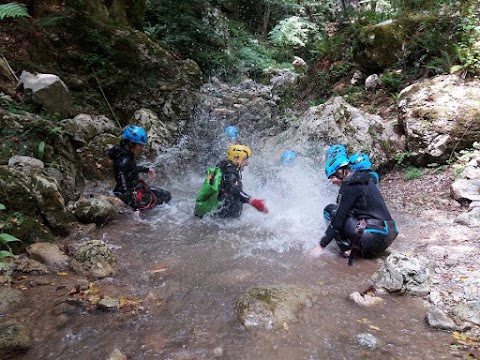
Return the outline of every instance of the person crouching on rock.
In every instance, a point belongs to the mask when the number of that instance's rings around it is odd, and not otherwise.
[[[264,213],[268,213],[268,209],[265,204],[264,200],[255,199],[248,195],[243,191],[242,178],[242,171],[248,164],[248,160],[252,155],[251,149],[246,145],[235,144],[228,149],[227,158],[216,165],[221,169],[222,177],[218,198],[219,202],[219,209],[216,215],[225,218],[240,217],[243,209],[243,204],[247,203],[254,207],[259,211]]]
[[[120,143],[112,148],[109,152],[109,156],[113,161],[113,168],[116,185],[113,191],[114,194],[134,210],[134,215],[139,216],[141,210],[149,209],[159,204],[168,203],[171,199],[171,193],[165,190],[156,188],[151,188],[139,177],[139,173],[147,173],[148,179],[154,179],[156,175],[155,171],[147,167],[137,166],[135,159],[142,151],[147,142],[147,135],[144,129],[135,125],[129,125],[125,129],[121,137]]]
[[[347,245],[343,242],[339,244],[344,256],[349,258],[349,265],[352,265],[353,258],[358,255],[362,255],[368,257],[377,255],[384,251],[394,240],[398,234],[397,228],[387,208],[374,176],[368,170],[352,171],[349,160],[343,153],[328,159],[325,168],[326,175],[332,182],[341,181],[341,186],[337,200],[338,208],[319,244],[310,253],[315,256],[320,255],[325,247],[334,239],[347,240]]]

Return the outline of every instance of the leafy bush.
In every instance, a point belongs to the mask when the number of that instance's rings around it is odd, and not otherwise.
[[[305,47],[312,33],[317,32],[317,26],[313,23],[303,18],[297,16],[293,16],[279,22],[269,33],[270,41],[275,45],[286,48],[298,48]]]
[[[405,180],[412,180],[421,177],[423,174],[422,170],[418,168],[411,166],[413,167],[407,167],[405,172],[404,176],[403,176]]]

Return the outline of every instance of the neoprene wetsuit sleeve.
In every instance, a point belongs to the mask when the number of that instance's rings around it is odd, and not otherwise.
[[[227,181],[230,186],[229,187],[228,192],[239,197],[240,201],[243,203],[248,203],[251,197],[243,191],[243,185],[241,181],[233,174],[229,174],[227,178]]]
[[[333,240],[336,234],[340,232],[343,228],[344,224],[361,193],[358,185],[351,185],[347,184],[343,185],[339,193],[339,203],[337,212],[331,223],[329,225],[324,235],[320,241],[320,246],[325,247]]]

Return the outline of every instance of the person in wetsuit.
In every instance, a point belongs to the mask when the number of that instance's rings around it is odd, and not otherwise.
[[[340,248],[349,258],[350,266],[355,255],[362,255],[367,257],[378,255],[391,245],[398,233],[397,227],[388,210],[379,189],[375,176],[368,170],[351,171],[349,159],[343,153],[331,158],[327,162],[325,169],[327,177],[333,181],[340,180],[342,184],[339,193],[337,201],[338,207],[326,231],[319,244],[311,251],[312,255],[319,255],[330,242],[335,238]]]
[[[109,152],[109,156],[113,161],[113,170],[116,183],[113,193],[134,210],[134,214],[138,216],[141,210],[148,209],[156,205],[167,203],[171,200],[171,193],[165,190],[156,188],[151,188],[139,177],[139,173],[148,173],[148,178],[152,179],[156,177],[155,171],[147,167],[137,165],[135,159],[140,154],[147,142],[147,135],[144,129],[135,125],[129,125],[122,134],[120,143],[112,148]]]
[[[216,215],[225,218],[239,218],[243,210],[243,204],[247,203],[251,205],[261,212],[268,213],[268,209],[265,204],[264,200],[254,199],[243,191],[242,176],[242,171],[248,164],[248,160],[252,155],[251,149],[247,146],[239,144],[233,144],[228,150],[227,159],[223,160],[216,166],[220,168],[222,174],[222,178],[218,197],[219,201],[219,209]]]

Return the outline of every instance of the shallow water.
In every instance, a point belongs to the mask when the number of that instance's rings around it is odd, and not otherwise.
[[[118,260],[118,272],[115,277],[96,282],[102,293],[141,301],[141,308],[136,312],[105,313],[97,311],[77,310],[61,326],[55,312],[70,289],[62,286],[60,278],[58,286],[38,287],[32,291],[29,312],[17,316],[29,317],[36,345],[27,354],[17,357],[22,360],[45,359],[106,359],[115,347],[131,359],[298,359],[452,359],[449,352],[450,334],[428,330],[425,324],[426,303],[420,298],[383,295],[384,303],[368,308],[359,307],[346,298],[352,291],[364,291],[370,284],[369,278],[378,268],[377,260],[357,259],[351,268],[332,250],[318,258],[308,257],[308,250],[316,244],[326,226],[322,217],[323,206],[334,201],[337,189],[323,182],[309,162],[275,172],[254,165],[244,173],[245,189],[257,197],[266,198],[271,213],[264,215],[247,206],[240,220],[198,219],[193,216],[193,199],[202,181],[202,174],[191,173],[163,186],[175,194],[172,203],[144,214],[142,221],[136,221],[127,215],[89,236],[107,241]],[[320,295],[312,307],[303,309],[299,322],[286,324],[283,329],[270,331],[259,329],[248,330],[242,327],[235,314],[235,302],[249,287],[280,284],[304,286],[314,290]],[[378,350],[367,350],[356,345],[355,336],[360,333],[372,333],[380,343]],[[168,267],[167,271],[160,273],[151,272],[158,265]]]

